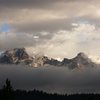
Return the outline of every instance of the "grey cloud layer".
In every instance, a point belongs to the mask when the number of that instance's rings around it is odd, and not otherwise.
[[[100,9],[99,11],[100,2],[97,0],[0,0],[0,10],[1,12],[0,17],[0,22],[3,22],[6,17],[8,22],[17,32],[28,32],[28,33],[36,31],[54,31],[60,29],[71,29],[70,23],[78,19],[79,18],[80,20],[85,19],[83,20],[92,19],[89,21],[95,21],[99,20],[100,15],[99,14]]]

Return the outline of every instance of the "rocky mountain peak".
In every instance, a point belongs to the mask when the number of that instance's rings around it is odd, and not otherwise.
[[[76,57],[72,59],[79,63],[88,62],[86,63],[91,63],[93,61],[89,58],[88,57],[85,53],[82,52],[78,53]]]
[[[81,52],[77,54],[77,58],[84,58],[85,59],[86,58],[87,60],[88,56],[83,52]]]
[[[13,49],[7,50],[5,52],[1,54],[0,62],[3,63],[16,63],[21,62],[30,58],[30,57],[26,51],[25,48],[17,48]]]

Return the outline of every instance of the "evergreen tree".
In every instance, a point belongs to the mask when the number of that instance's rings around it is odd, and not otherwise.
[[[14,92],[13,88],[9,79],[6,79],[5,85],[3,86],[2,91],[3,91],[2,94],[2,100],[13,100],[13,92]]]

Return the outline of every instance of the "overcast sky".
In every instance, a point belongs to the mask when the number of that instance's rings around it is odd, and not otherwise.
[[[49,56],[57,58],[58,57],[62,58],[65,57],[70,57],[70,58],[74,56],[79,52],[84,52],[90,56],[94,59],[98,59],[99,61],[100,51],[99,43],[100,41],[100,1],[98,0],[0,0],[0,47],[1,49],[5,49],[19,47],[25,47],[29,49],[31,51],[44,53]]]

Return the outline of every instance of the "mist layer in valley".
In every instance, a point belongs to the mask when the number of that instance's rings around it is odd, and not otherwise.
[[[11,80],[12,84],[15,89],[22,89],[31,90],[35,89],[42,90],[47,92],[68,93],[99,93],[100,91],[100,67],[88,68],[80,69],[82,70],[77,69],[71,70],[66,67],[54,67],[56,66],[41,67],[33,68],[28,66],[7,64],[0,64],[0,87],[2,87],[6,78],[9,78]]]

